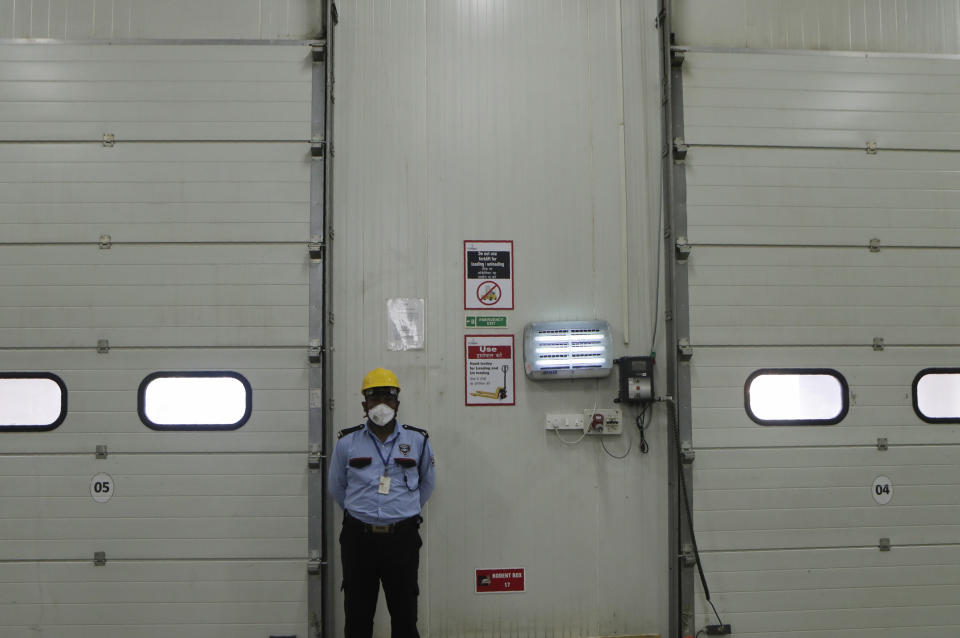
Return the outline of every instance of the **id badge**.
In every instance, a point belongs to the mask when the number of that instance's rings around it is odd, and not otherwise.
[[[389,494],[390,488],[391,478],[387,476],[381,476],[380,479],[378,493],[381,494]]]

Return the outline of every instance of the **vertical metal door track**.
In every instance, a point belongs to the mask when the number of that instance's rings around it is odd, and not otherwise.
[[[310,159],[311,163],[309,262],[309,411],[308,444],[308,534],[307,591],[308,634],[313,638],[332,636],[330,569],[330,533],[332,506],[327,497],[326,473],[330,437],[326,425],[330,404],[326,382],[328,365],[329,324],[326,320],[328,311],[329,247],[329,212],[332,199],[331,179],[332,137],[333,35],[332,2],[324,0],[320,43],[312,45],[312,91]]]
[[[686,186],[683,161],[687,149],[682,143],[684,135],[682,77],[683,53],[673,51],[672,16],[672,0],[661,0],[658,21],[660,27],[663,135],[662,160],[665,197],[664,253],[666,309],[667,392],[674,400],[668,404],[668,504],[669,606],[668,635],[672,638],[691,636],[695,634],[694,600],[694,562],[690,562],[687,547],[693,546],[679,481],[685,482],[688,494],[693,495],[692,463],[682,461],[676,450],[692,447],[692,423],[689,342],[689,300],[687,255],[677,250],[679,241],[687,235]]]

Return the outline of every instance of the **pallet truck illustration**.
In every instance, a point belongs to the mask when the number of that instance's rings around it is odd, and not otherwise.
[[[500,368],[503,373],[503,385],[499,387],[494,391],[484,391],[478,390],[471,393],[472,396],[490,399],[503,400],[507,398],[506,383],[506,374],[509,369],[509,365],[504,365]]]

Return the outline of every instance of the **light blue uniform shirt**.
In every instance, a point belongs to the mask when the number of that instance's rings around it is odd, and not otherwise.
[[[328,490],[340,506],[354,517],[368,524],[390,524],[418,515],[432,493],[435,485],[434,455],[425,432],[399,423],[385,442],[381,442],[366,424],[344,430],[335,446],[328,473]],[[386,460],[386,474],[390,479],[389,494],[379,494],[380,478],[384,474]]]

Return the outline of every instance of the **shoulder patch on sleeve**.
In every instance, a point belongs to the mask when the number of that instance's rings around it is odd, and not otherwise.
[[[344,429],[338,432],[338,439],[342,438],[348,434],[361,430],[364,426],[362,424],[356,426]]]
[[[421,434],[426,438],[429,438],[429,435],[427,431],[423,429],[415,427],[410,425],[404,424],[402,427],[405,429],[417,432]]]

